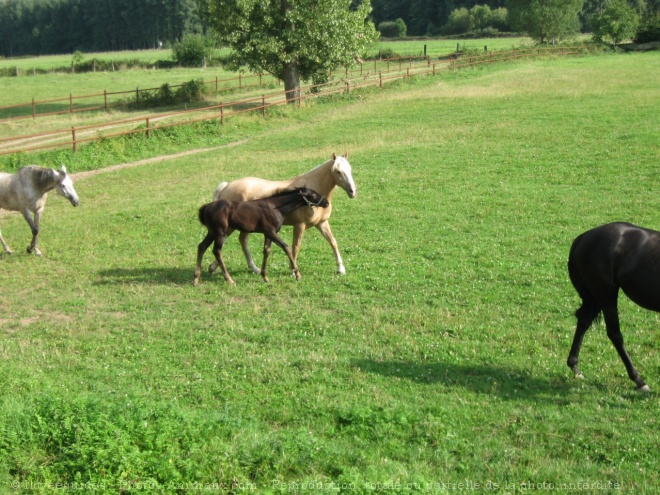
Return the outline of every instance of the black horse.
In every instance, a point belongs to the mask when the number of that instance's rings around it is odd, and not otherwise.
[[[213,242],[213,252],[227,282],[234,284],[233,280],[229,274],[222,258],[221,251],[227,237],[235,230],[242,232],[264,234],[264,255],[261,272],[264,281],[268,282],[266,271],[269,252],[273,241],[284,250],[288,257],[296,279],[300,280],[300,274],[295,261],[289,248],[278,235],[280,229],[286,216],[297,209],[304,206],[325,208],[329,206],[327,199],[315,191],[305,187],[301,187],[282,191],[270,197],[248,201],[217,200],[207,204],[199,208],[199,220],[209,231],[198,247],[197,263],[195,271],[193,284],[198,285],[201,272],[201,264],[204,253]]]
[[[623,361],[629,376],[635,383],[638,390],[646,392],[650,390],[633,365],[629,355],[624,347],[624,342],[620,329],[617,306],[619,288],[634,302],[642,307],[660,313],[660,232],[643,228],[627,223],[618,222],[599,226],[580,235],[574,240],[569,254],[568,269],[570,279],[582,300],[582,304],[576,312],[577,326],[567,363],[577,378],[582,376],[578,366],[578,358],[584,335],[593,322],[602,311],[604,317],[608,336]]]

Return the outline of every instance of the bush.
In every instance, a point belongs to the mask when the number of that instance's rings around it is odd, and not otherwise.
[[[660,11],[653,14],[645,16],[642,21],[640,27],[635,36],[635,42],[639,44],[655,41],[660,41]]]
[[[612,44],[617,44],[626,39],[630,39],[634,37],[639,25],[639,17],[636,11],[624,0],[611,0],[609,4],[604,8],[602,12],[594,16],[591,21],[594,32],[594,40],[602,42],[607,39],[611,40]]]
[[[377,29],[382,37],[390,38],[401,37],[405,37],[407,33],[407,28],[404,21],[400,17],[395,21],[384,21],[379,24]]]
[[[191,67],[200,66],[204,63],[206,59],[210,58],[212,51],[212,45],[206,37],[198,34],[187,34],[179,41],[175,42],[172,48],[172,56],[175,61],[183,66],[187,66]]]

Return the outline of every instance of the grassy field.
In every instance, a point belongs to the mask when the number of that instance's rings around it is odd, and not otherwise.
[[[130,91],[136,88],[156,88],[165,83],[173,85],[200,78],[211,81],[216,77],[222,79],[237,77],[236,73],[226,71],[219,67],[210,67],[203,70],[201,68],[156,70],[136,69],[126,71],[73,74],[53,74],[0,79],[3,89],[0,93],[0,106],[29,102],[34,98],[38,100],[67,97],[71,94],[80,95],[101,93],[105,90],[110,91]],[[423,54],[425,44],[427,47],[427,54],[432,57],[444,56],[455,51],[457,42],[463,47],[483,49],[484,45],[501,50],[523,45],[528,42],[529,38],[499,38],[482,40],[426,40],[404,41],[380,41],[369,52],[375,54],[384,50],[390,50],[400,56]],[[101,60],[121,60],[138,59],[146,63],[155,62],[160,59],[168,61],[171,57],[171,50],[145,50],[133,52],[117,52],[85,54],[84,59],[97,58]],[[72,54],[55,56],[12,59],[0,59],[0,68],[17,66],[22,69],[66,66],[71,63]]]
[[[86,177],[75,182],[82,204],[77,210],[52,194],[42,221],[41,259],[25,254],[30,231],[19,214],[0,215],[2,234],[16,254],[0,256],[0,334],[0,492],[46,494],[81,489],[88,493],[384,493],[658,493],[658,395],[639,396],[600,324],[587,334],[581,357],[585,380],[575,380],[566,366],[578,300],[565,272],[568,249],[574,236],[598,224],[621,219],[658,229],[660,55],[651,53],[523,62],[472,69],[325,100],[298,110],[283,109],[257,124],[250,118],[214,131],[229,140],[248,138],[246,144]],[[237,285],[231,288],[218,276],[203,275],[199,288],[191,287],[196,247],[204,233],[196,218],[197,208],[210,199],[217,182],[247,175],[281,179],[298,174],[347,149],[360,194],[352,200],[338,190],[331,220],[348,272],[337,277],[331,250],[317,232],[307,232],[299,262],[303,278],[298,284],[289,276],[286,257],[274,249],[269,267],[270,285],[247,271],[235,237],[225,247],[225,259]],[[653,390],[660,389],[659,316],[620,299],[623,333],[634,362]],[[253,252],[259,255],[259,239],[252,239]]]

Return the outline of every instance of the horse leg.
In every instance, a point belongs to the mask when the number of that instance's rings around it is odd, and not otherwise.
[[[235,281],[230,276],[223,259],[221,254],[222,248],[226,239],[226,235],[218,235],[214,243],[213,252],[215,256],[217,263],[221,268],[225,279],[229,284],[235,285]]]
[[[39,250],[37,246],[38,242],[39,228],[40,219],[43,208],[39,208],[34,213],[34,219],[32,218],[30,210],[26,209],[20,211],[30,227],[33,237],[33,238],[30,244],[27,249],[27,252],[30,253],[34,252],[37,256],[41,256],[41,252]]]
[[[248,238],[249,234],[246,232],[242,232],[239,236],[239,240],[247,263],[249,269],[256,274],[261,272],[254,262],[251,256],[248,246]]]
[[[299,270],[296,263],[295,258],[292,252],[289,248],[279,236],[275,233],[267,234],[267,236],[281,248],[285,251],[290,261],[290,266],[297,281],[300,281],[301,277]]]
[[[239,240],[249,269],[254,273],[260,273],[260,269],[256,265],[253,260],[249,251],[248,244],[248,233],[241,232],[239,236]],[[209,266],[209,273],[213,273],[217,269],[218,265],[215,261]]]
[[[327,220],[315,226],[322,234],[332,247],[336,259],[337,267],[337,273],[340,275],[344,275],[346,272],[341,255],[340,254],[336,240],[333,235],[329,224]]]
[[[201,273],[201,265],[203,256],[206,251],[210,245],[213,241],[213,235],[210,231],[207,235],[198,246],[197,255],[197,262],[194,274],[193,286],[197,286],[198,285]]]
[[[641,392],[650,392],[650,389],[639,374],[632,363],[631,359],[624,346],[624,340],[620,330],[620,326],[616,302],[614,305],[603,308],[603,313],[606,325],[608,337],[614,346],[622,360],[626,368],[629,378],[635,382],[637,390]]]
[[[263,259],[262,263],[261,274],[264,280],[267,284],[269,281],[267,274],[267,262],[270,252],[271,245],[272,241],[266,235],[264,238]]]
[[[587,331],[600,312],[600,308],[598,306],[591,304],[583,303],[581,307],[576,311],[577,323],[576,329],[572,345],[569,354],[567,364],[574,374],[575,378],[583,378],[583,374],[578,367],[578,360],[584,336]]]
[[[2,237],[1,232],[0,235],[0,243],[2,244],[4,251],[8,254],[12,254],[12,252]]]

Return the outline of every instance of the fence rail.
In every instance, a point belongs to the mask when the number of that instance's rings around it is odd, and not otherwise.
[[[279,90],[256,97],[239,100],[233,100],[214,105],[168,113],[118,120],[97,124],[0,139],[0,155],[41,150],[53,148],[71,147],[75,152],[80,144],[108,138],[140,133],[150,137],[155,130],[209,120],[219,120],[222,125],[227,118],[249,112],[260,112],[265,116],[268,108],[288,103],[286,92]],[[386,82],[426,75],[435,75],[441,71],[452,70],[494,62],[549,55],[567,56],[588,52],[588,47],[556,47],[500,52],[489,52],[482,55],[455,57],[445,61],[432,62],[428,57],[417,63],[412,58],[405,64],[401,61],[380,67],[376,65],[365,72],[364,66],[357,70],[346,72],[346,77],[321,84],[301,87],[300,95],[295,101],[299,106],[304,100],[339,93],[349,93],[355,89],[371,86],[382,87]]]

